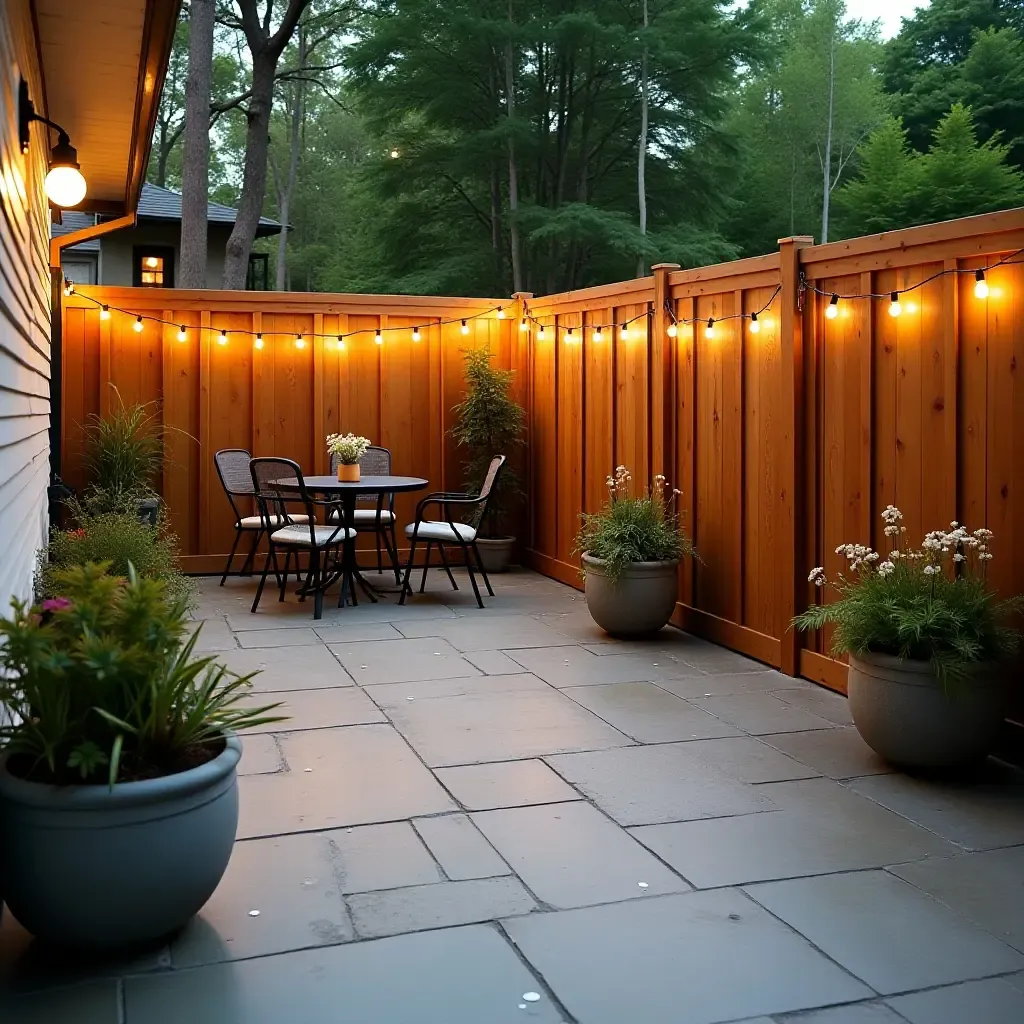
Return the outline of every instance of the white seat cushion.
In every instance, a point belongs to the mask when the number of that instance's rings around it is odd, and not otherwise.
[[[378,514],[376,509],[360,508],[355,508],[354,513],[353,520],[356,527],[376,524]],[[390,511],[386,509],[381,509],[380,514],[380,520],[381,524],[390,525],[394,520],[394,514]],[[329,514],[329,520],[333,521],[337,521],[340,513],[336,510],[332,510]]]
[[[415,534],[418,540],[428,540],[458,543],[460,539],[467,542],[474,541],[477,532],[471,525],[455,522],[453,531],[452,524],[442,521],[422,521],[418,524],[409,524],[405,529],[405,533],[408,538],[412,538]]]
[[[257,515],[244,517],[239,521],[240,528],[244,530],[251,530],[260,529],[262,525],[261,517]],[[303,514],[290,516],[292,523],[299,524],[308,524],[308,516]],[[270,516],[272,526],[277,526],[282,524],[282,517],[276,514]]]
[[[274,543],[310,547],[311,543],[310,530],[308,525],[291,525],[278,530],[271,534],[271,538]],[[346,538],[346,534],[350,537],[354,536],[354,531],[341,529],[331,526],[314,526],[317,547],[331,546],[342,543]]]

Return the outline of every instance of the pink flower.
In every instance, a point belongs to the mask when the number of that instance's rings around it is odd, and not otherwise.
[[[71,600],[65,597],[56,597],[47,599],[42,602],[41,608],[43,612],[57,612],[69,608],[72,604]]]

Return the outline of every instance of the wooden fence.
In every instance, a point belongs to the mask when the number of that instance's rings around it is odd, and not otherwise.
[[[90,298],[131,312],[101,320],[95,302],[72,297],[64,310],[64,454],[68,480],[80,484],[81,425],[89,411],[102,411],[113,395],[103,382],[115,382],[126,401],[162,398],[164,420],[187,433],[173,434],[163,488],[192,572],[219,568],[232,533],[211,461],[217,447],[238,446],[263,454],[289,453],[310,471],[326,468],[323,436],[338,429],[359,431],[394,449],[396,472],[422,472],[436,487],[459,484],[459,458],[447,433],[463,389],[460,350],[470,344],[489,345],[499,365],[516,369],[517,396],[528,412],[526,562],[540,571],[578,587],[578,562],[571,552],[580,510],[595,511],[606,498],[605,478],[618,463],[628,466],[641,487],[659,472],[681,489],[684,513],[701,558],[682,567],[678,624],[789,672],[844,689],[845,666],[827,657],[828,636],[803,638],[786,629],[791,616],[819,596],[805,580],[811,566],[840,569],[834,547],[848,540],[882,544],[880,512],[890,502],[902,508],[911,539],[956,519],[996,531],[992,576],[1002,593],[1024,591],[1024,255],[1024,211],[1011,211],[824,245],[788,238],[772,255],[688,271],[661,264],[650,277],[557,295],[502,300],[87,289]],[[264,332],[262,350],[245,334],[218,345],[220,329]],[[132,331],[133,314],[148,312],[169,322]],[[987,267],[988,298],[976,298],[974,270]],[[901,290],[899,317],[889,315],[889,294]],[[833,292],[842,296],[834,320],[825,316]],[[363,329],[340,350],[332,336]],[[374,345],[376,327],[401,327]],[[294,344],[298,332],[318,336],[302,349]],[[187,325],[188,341],[177,343],[177,324]]]
[[[462,488],[461,457],[448,433],[453,423],[452,407],[464,396],[462,350],[486,345],[498,366],[514,367],[528,343],[525,334],[510,329],[517,306],[513,300],[460,299],[108,288],[84,288],[63,302],[63,474],[75,488],[86,482],[81,463],[89,414],[106,412],[118,402],[158,402],[166,432],[167,454],[161,488],[182,547],[186,572],[213,572],[222,567],[233,537],[230,512],[213,464],[213,452],[228,447],[244,448],[256,455],[281,455],[296,459],[307,473],[328,472],[329,460],[324,441],[328,433],[353,431],[391,449],[395,473],[428,477],[433,488]],[[403,522],[411,520],[417,495],[398,496],[397,513]]]

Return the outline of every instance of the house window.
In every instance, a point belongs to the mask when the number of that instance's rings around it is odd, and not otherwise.
[[[137,287],[174,287],[174,252],[172,247],[136,246],[133,250],[133,284]]]
[[[252,253],[249,257],[247,272],[246,286],[247,290],[267,290],[269,277],[268,272],[268,253]]]

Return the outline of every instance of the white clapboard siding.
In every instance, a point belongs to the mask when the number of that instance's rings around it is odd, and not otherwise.
[[[47,528],[47,487],[49,478],[50,352],[50,314],[48,252],[49,214],[42,190],[46,155],[45,130],[35,124],[29,156],[21,155],[17,135],[17,99],[19,78],[25,77],[37,106],[41,106],[42,91],[29,0],[1,0],[0,5],[0,608],[6,615],[11,596],[29,597],[38,550],[45,544]]]

